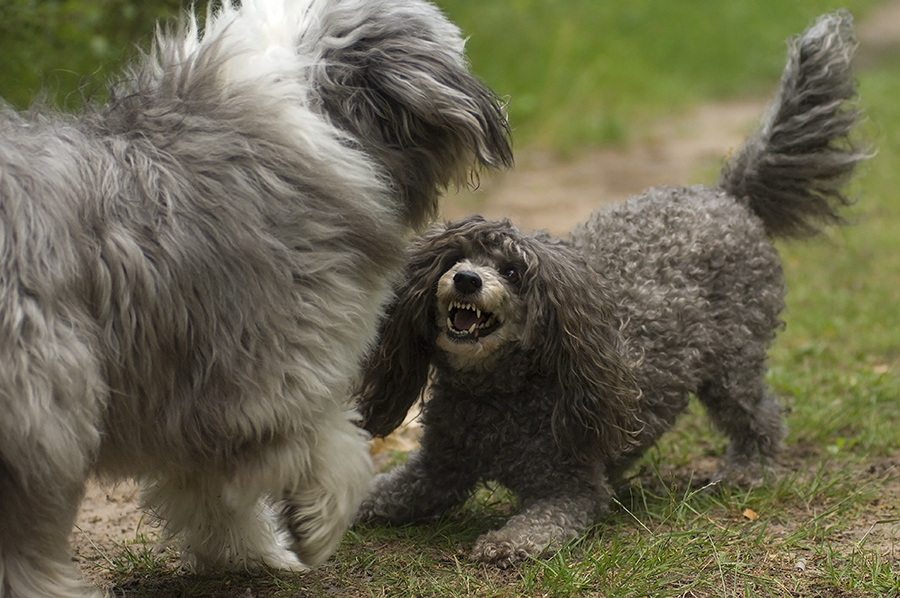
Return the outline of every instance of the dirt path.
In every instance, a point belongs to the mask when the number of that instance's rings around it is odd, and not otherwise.
[[[756,123],[764,108],[764,100],[749,100],[701,106],[677,119],[652,125],[641,141],[630,146],[592,151],[570,161],[537,152],[519,153],[515,171],[483,181],[477,192],[462,192],[446,200],[443,217],[452,220],[475,211],[489,218],[509,217],[523,230],[546,229],[555,234],[565,233],[594,209],[606,203],[616,202],[651,185],[713,183],[726,152],[737,147]],[[102,575],[102,569],[87,562],[102,563],[107,556],[115,554],[121,545],[134,542],[138,534],[154,530],[142,527],[142,513],[137,507],[137,488],[130,482],[111,487],[90,483],[71,539],[81,568],[88,580]],[[880,54],[900,48],[900,1],[893,1],[857,26],[861,44],[859,59],[860,66],[871,64]]]
[[[509,218],[524,230],[545,229],[556,234],[563,234],[601,205],[622,201],[630,195],[654,185],[712,183],[727,151],[738,146],[755,125],[765,106],[764,100],[729,102],[698,107],[677,120],[661,122],[650,126],[642,141],[628,146],[598,149],[568,161],[545,153],[527,152],[517,154],[517,169],[483,181],[479,190],[473,193],[464,192],[448,197],[444,204],[443,217],[450,220],[474,212],[489,218]]]

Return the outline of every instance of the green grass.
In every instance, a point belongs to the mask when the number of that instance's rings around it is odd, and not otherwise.
[[[538,144],[568,151],[583,145],[627,141],[646,119],[670,114],[698,102],[743,95],[768,96],[784,65],[785,39],[802,31],[817,15],[844,7],[858,14],[879,3],[874,0],[772,0],[742,1],[694,0],[685,3],[662,0],[597,1],[493,0],[478,3],[468,0],[436,0],[469,37],[468,49],[475,71],[500,94],[510,98],[509,113],[520,145]]]
[[[900,594],[900,481],[900,196],[900,54],[886,57],[859,76],[862,101],[878,153],[864,168],[853,189],[859,201],[850,216],[854,223],[810,242],[780,245],[789,288],[786,325],[771,352],[770,384],[789,409],[787,448],[774,478],[755,489],[709,488],[703,480],[713,473],[726,443],[710,429],[697,404],[648,456],[610,514],[587,535],[553,555],[503,571],[468,561],[465,554],[479,534],[500,525],[515,503],[502,489],[487,490],[431,525],[352,529],[331,561],[308,574],[196,575],[132,542],[101,560],[104,582],[116,596],[205,596],[221,598],[332,596],[360,597],[679,596],[710,597],[831,596],[849,598]],[[783,62],[784,38],[803,29],[814,16],[839,4],[861,9],[875,5],[869,0],[699,2],[498,0],[470,2],[444,0],[442,4],[468,35],[474,68],[500,93],[510,96],[510,113],[519,144],[576,152],[583,146],[630,139],[649,119],[674,114],[696,103],[741,95],[766,96],[775,84]]]

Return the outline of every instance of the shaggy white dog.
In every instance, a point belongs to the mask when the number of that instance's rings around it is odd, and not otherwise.
[[[97,594],[79,585],[66,543],[87,477],[136,478],[144,485],[143,502],[196,566],[240,568],[263,565],[295,569],[319,563],[334,550],[363,496],[372,472],[365,441],[348,400],[348,388],[373,337],[411,229],[432,217],[442,188],[469,177],[473,167],[511,164],[506,122],[496,97],[468,72],[459,32],[435,7],[421,0],[245,0],[240,8],[226,2],[200,32],[193,17],[175,33],[160,33],[153,51],[112,87],[110,104],[76,115],[0,112],[0,597],[64,598]]]

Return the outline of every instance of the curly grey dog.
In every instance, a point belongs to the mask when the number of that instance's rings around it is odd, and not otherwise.
[[[79,585],[66,544],[88,475],[137,478],[144,486],[143,501],[196,566],[242,568],[263,565],[294,569],[319,563],[333,551],[363,498],[372,474],[368,449],[350,393],[405,258],[410,233],[432,218],[444,187],[467,179],[478,165],[505,166],[512,161],[505,116],[496,96],[469,72],[459,31],[432,4],[419,0],[243,0],[239,9],[229,1],[208,16],[202,34],[192,15],[179,30],[160,34],[154,46],[111,91],[111,102],[74,116],[0,109],[0,592],[3,598],[96,596]]]
[[[472,558],[505,566],[578,536],[607,509],[614,487],[630,465],[671,426],[694,392],[718,428],[730,439],[724,476],[740,484],[760,479],[765,461],[775,455],[783,438],[782,409],[764,385],[766,351],[781,324],[784,292],[782,269],[771,238],[803,236],[825,223],[840,222],[838,210],[848,201],[840,190],[865,152],[851,136],[857,117],[850,61],[855,45],[850,14],[841,12],[823,17],[792,45],[778,95],[761,127],[725,169],[718,187],[654,188],[620,206],[596,212],[565,239],[523,234],[507,221],[491,222],[475,217],[435,227],[414,242],[404,283],[382,326],[380,344],[372,356],[359,393],[367,429],[379,436],[395,428],[422,392],[433,368],[430,398],[424,404],[422,447],[404,465],[375,478],[356,521],[404,523],[432,517],[465,500],[478,481],[497,481],[519,495],[524,506],[503,528],[479,537]]]

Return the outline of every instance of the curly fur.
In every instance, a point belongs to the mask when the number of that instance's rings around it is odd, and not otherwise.
[[[66,543],[88,475],[137,478],[144,486],[143,501],[195,566],[241,568],[264,565],[294,569],[319,563],[333,551],[355,511],[372,476],[366,441],[348,394],[403,262],[410,228],[431,219],[443,188],[466,179],[477,165],[504,166],[512,162],[505,118],[494,94],[468,72],[459,31],[432,5],[420,0],[243,0],[240,9],[226,1],[200,31],[192,15],[179,30],[159,34],[154,49],[111,88],[111,103],[74,116],[0,109],[0,471],[0,597],[9,598],[96,596],[79,585]]]
[[[434,227],[413,243],[405,279],[382,325],[379,348],[373,353],[359,392],[366,428],[378,435],[392,430],[422,393],[432,369],[430,397],[424,404],[424,435],[420,449],[401,467],[375,478],[356,521],[402,523],[430,518],[465,500],[478,481],[496,481],[520,495],[523,509],[502,528],[480,536],[472,552],[473,558],[504,566],[576,537],[607,509],[613,488],[633,462],[666,431],[685,408],[691,393],[699,398],[716,426],[731,440],[723,475],[739,484],[758,480],[783,439],[781,407],[764,385],[766,352],[780,326],[784,300],[782,269],[771,237],[803,236],[818,223],[839,221],[838,209],[848,201],[839,189],[865,153],[851,137],[857,117],[850,61],[855,45],[850,14],[841,12],[823,17],[791,46],[779,94],[760,130],[726,168],[719,187],[654,188],[616,207],[596,212],[565,239],[520,233],[509,221],[489,222],[477,216]]]

